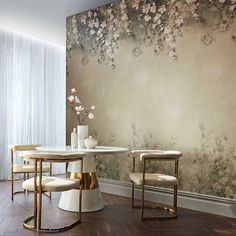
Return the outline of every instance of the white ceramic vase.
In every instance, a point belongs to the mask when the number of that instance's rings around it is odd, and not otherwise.
[[[97,146],[98,142],[98,141],[91,136],[89,136],[84,142],[87,149],[93,149]]]
[[[84,140],[88,137],[88,126],[86,125],[79,125],[77,126],[78,140],[78,148],[85,148]]]

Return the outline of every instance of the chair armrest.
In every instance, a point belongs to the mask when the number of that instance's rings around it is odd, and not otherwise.
[[[152,160],[167,161],[171,161],[178,160],[183,154],[181,152],[177,151],[168,151],[156,152],[153,150],[152,152],[144,153],[140,154],[140,158],[141,162],[143,160]]]
[[[161,153],[159,154],[166,152],[162,150],[155,150],[151,149],[153,150],[132,150],[131,153],[132,157],[138,157],[139,158],[141,154],[146,153]]]

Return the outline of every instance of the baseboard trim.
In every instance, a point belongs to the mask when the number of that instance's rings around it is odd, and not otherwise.
[[[178,191],[178,206],[184,208],[215,214],[229,217],[236,218],[236,200],[234,200],[213,196],[194,193],[182,191]],[[126,197],[131,197],[131,183],[120,181],[99,178],[99,183],[101,191],[106,193],[113,194]],[[172,190],[155,187],[147,187],[145,191],[145,199],[152,202],[157,202],[165,204],[170,204],[172,201]],[[137,188],[135,195],[135,199],[140,199],[141,195],[141,189]]]

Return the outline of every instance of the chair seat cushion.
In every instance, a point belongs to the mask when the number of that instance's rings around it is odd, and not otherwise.
[[[161,174],[155,173],[145,173],[145,185],[157,186],[164,187],[171,187],[177,184],[178,182],[176,177],[168,175]],[[131,173],[129,177],[132,181],[138,185],[142,185],[143,181],[143,173]]]
[[[13,168],[13,172],[16,173],[33,173],[34,171],[34,165],[14,165]],[[48,172],[50,171],[50,167],[48,166],[43,166],[42,171],[44,172]],[[38,170],[39,172],[39,167]]]
[[[42,191],[45,192],[58,192],[65,191],[73,189],[79,189],[80,184],[80,180],[78,179],[60,178],[52,176],[43,176],[42,179]],[[22,183],[23,190],[24,189],[31,191],[34,191],[34,178],[30,178]],[[37,191],[38,189],[39,183],[39,179],[37,176]]]

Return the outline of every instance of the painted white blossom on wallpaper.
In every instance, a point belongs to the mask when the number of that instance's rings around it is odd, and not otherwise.
[[[177,59],[176,43],[178,39],[183,36],[183,28],[195,23],[205,24],[209,30],[201,39],[205,45],[211,44],[215,39],[215,32],[223,32],[228,30],[235,17],[236,9],[236,0],[155,0],[120,0],[115,3],[79,14],[71,16],[67,20],[67,52],[69,56],[74,47],[80,50],[82,57],[81,64],[86,65],[89,61],[90,57],[96,56],[99,64],[105,63],[112,68],[115,68],[115,55],[119,48],[119,42],[123,39],[136,41],[133,50],[133,55],[137,57],[141,55],[145,47],[152,47],[155,54],[158,55],[164,52],[173,59]],[[232,31],[232,40],[236,43],[236,31]]]

